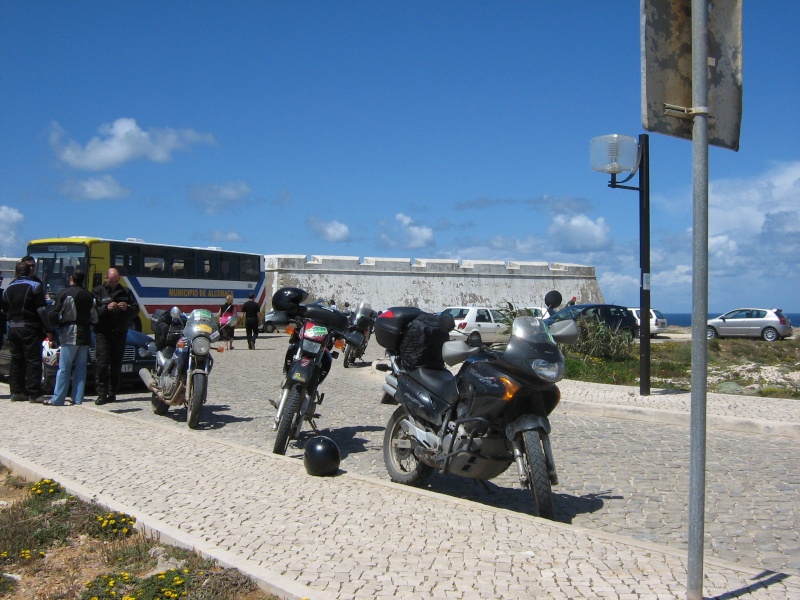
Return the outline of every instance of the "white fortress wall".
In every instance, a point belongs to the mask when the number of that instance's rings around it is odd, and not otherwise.
[[[265,259],[267,274],[267,311],[271,308],[270,297],[280,287],[298,287],[309,292],[310,300],[334,298],[341,309],[346,301],[354,306],[362,301],[369,302],[376,311],[393,306],[417,306],[426,311],[437,311],[447,306],[462,305],[499,306],[511,301],[515,306],[544,306],[544,296],[551,290],[559,290],[565,303],[574,295],[580,302],[603,302],[594,267],[565,263],[389,258],[341,256],[267,255]]]

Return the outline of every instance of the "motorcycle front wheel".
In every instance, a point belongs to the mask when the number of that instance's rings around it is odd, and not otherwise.
[[[283,410],[277,432],[273,450],[275,454],[285,455],[292,432],[296,424],[300,419],[299,411],[303,395],[300,385],[293,385],[289,392],[283,407]]]
[[[343,367],[348,368],[352,362],[353,347],[349,343],[345,349],[343,357]]]
[[[207,377],[205,373],[194,373],[192,381],[192,398],[188,410],[188,425],[190,429],[195,429],[199,426],[200,418],[202,410],[202,406],[205,402],[207,393]]]
[[[523,431],[523,441],[528,473],[528,483],[534,498],[534,506],[538,516],[552,520],[554,519],[551,482],[549,477],[543,448],[538,430]]]
[[[402,420],[408,418],[407,410],[400,405],[389,419],[385,431],[383,450],[385,465],[392,481],[398,483],[410,485],[419,485],[426,481],[433,471],[432,467],[421,462],[415,455],[413,450],[416,445],[416,440],[404,432],[400,424]]]

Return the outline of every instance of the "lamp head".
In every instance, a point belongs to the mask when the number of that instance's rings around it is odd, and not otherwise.
[[[636,170],[638,166],[638,141],[633,137],[616,134],[593,137],[590,142],[590,165],[593,170],[610,174],[616,174]]]

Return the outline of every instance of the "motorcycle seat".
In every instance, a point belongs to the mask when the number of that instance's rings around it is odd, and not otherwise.
[[[456,380],[456,376],[449,371],[422,367],[414,370],[410,374],[411,378],[443,400],[452,405],[458,399],[458,390]]]

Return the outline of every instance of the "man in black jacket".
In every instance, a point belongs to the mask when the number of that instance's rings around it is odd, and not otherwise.
[[[30,265],[21,259],[15,265],[15,278],[4,291],[2,304],[7,316],[9,328],[8,339],[11,354],[10,375],[11,401],[29,400],[40,404],[44,399],[41,385],[42,373],[42,345],[45,335],[45,329],[39,309],[44,309],[46,305],[44,290],[42,284],[30,277]]]
[[[129,325],[138,314],[139,307],[132,293],[120,285],[120,276],[117,269],[111,267],[107,272],[105,283],[93,289],[98,318],[95,328],[96,389],[98,396],[94,403],[99,405],[114,401],[119,387],[121,371]]]

